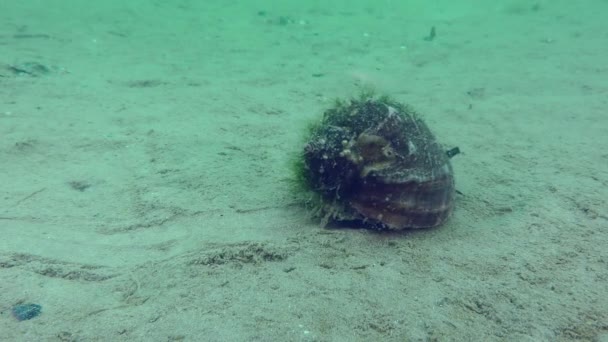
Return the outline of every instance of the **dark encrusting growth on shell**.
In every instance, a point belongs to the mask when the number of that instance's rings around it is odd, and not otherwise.
[[[385,97],[377,99],[369,95],[345,102],[337,102],[334,107],[326,111],[322,121],[311,129],[311,135],[304,148],[302,177],[307,187],[313,190],[321,200],[319,212],[324,224],[334,221],[357,221],[368,227],[383,229],[397,229],[433,227],[444,223],[453,212],[455,187],[452,169],[447,152],[440,146],[427,126],[411,108]]]

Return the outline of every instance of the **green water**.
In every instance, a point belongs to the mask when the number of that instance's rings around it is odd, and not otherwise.
[[[443,1],[75,1],[0,1],[0,341],[608,341],[608,207],[607,100],[608,86],[607,1]],[[462,153],[451,159],[455,181],[454,213],[438,228],[385,232],[363,229],[355,221],[322,228],[310,209],[294,191],[291,164],[302,156],[308,126],[318,122],[336,98],[344,100],[370,88],[414,108],[446,150],[457,145]],[[381,163],[359,170],[365,177],[386,169]],[[359,136],[352,136],[343,146],[356,147]]]

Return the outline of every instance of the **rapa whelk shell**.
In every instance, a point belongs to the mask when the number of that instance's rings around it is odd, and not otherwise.
[[[307,186],[315,192],[321,200],[318,210],[324,224],[331,222],[358,221],[369,227],[381,229],[397,229],[434,227],[444,223],[453,212],[455,191],[453,172],[448,155],[437,141],[425,123],[408,107],[387,98],[366,97],[338,103],[326,112],[320,124],[313,127],[310,138],[304,147],[303,176]]]

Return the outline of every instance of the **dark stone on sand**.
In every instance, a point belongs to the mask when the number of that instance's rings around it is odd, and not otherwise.
[[[29,304],[20,304],[13,306],[11,311],[14,317],[19,321],[29,320],[36,317],[40,314],[42,309],[41,305],[28,303]]]

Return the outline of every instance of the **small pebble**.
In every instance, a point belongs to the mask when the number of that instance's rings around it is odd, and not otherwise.
[[[41,312],[41,305],[35,304],[20,304],[13,306],[12,311],[13,316],[19,321],[22,321],[31,319],[37,317]]]

